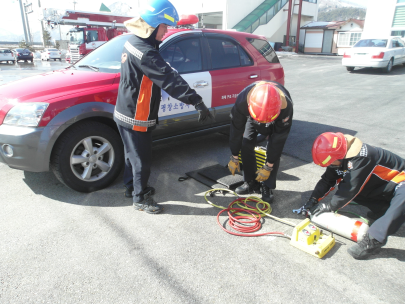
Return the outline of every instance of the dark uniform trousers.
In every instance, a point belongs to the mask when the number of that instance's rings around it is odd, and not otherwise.
[[[139,202],[143,200],[144,189],[147,187],[147,183],[150,175],[151,169],[152,139],[152,132],[141,132],[132,130],[121,126],[117,124],[124,145],[125,157],[124,184],[128,187],[133,185],[134,189],[133,194],[133,202]]]
[[[386,211],[384,215],[375,221],[370,227],[368,233],[374,238],[380,242],[385,244],[387,241],[387,237],[397,232],[398,230],[405,221],[405,181],[397,186],[396,190],[392,199],[391,202],[374,201],[364,197],[358,196],[354,199],[354,202],[367,207],[372,211],[377,213]]]
[[[241,155],[243,166],[244,181],[250,182],[256,178],[257,165],[256,161],[256,157],[254,149],[257,144],[257,140],[258,132],[254,128],[254,127],[247,123],[243,137],[241,152]],[[270,176],[267,180],[263,182],[265,185],[271,189],[276,189],[276,180],[277,174],[279,167],[280,161],[279,157],[274,163]],[[272,135],[270,134],[262,134],[265,135]]]

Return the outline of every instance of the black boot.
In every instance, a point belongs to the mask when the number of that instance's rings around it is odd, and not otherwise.
[[[347,250],[350,255],[356,259],[364,259],[368,257],[373,254],[377,253],[381,247],[382,247],[386,244],[381,243],[375,239],[367,233],[362,241],[351,247]]]
[[[261,193],[260,188],[260,183],[255,180],[247,182],[244,182],[244,184],[236,188],[235,191],[238,194],[252,194],[256,193],[259,194]]]
[[[153,189],[153,194],[151,189],[147,193],[140,195],[140,201],[138,202],[133,202],[133,205],[136,209],[140,211],[144,211],[151,214],[155,214],[159,213],[163,211],[163,207],[156,203],[153,198],[154,190],[152,187],[148,187],[152,189]]]
[[[268,203],[273,203],[274,197],[272,189],[263,184],[262,187],[262,200],[267,202]]]

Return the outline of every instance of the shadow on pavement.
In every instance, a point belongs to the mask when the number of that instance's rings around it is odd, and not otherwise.
[[[355,74],[374,75],[404,75],[405,73],[405,67],[402,65],[396,65],[398,66],[393,66],[391,72],[389,73],[385,73],[382,69],[370,68],[357,68],[353,71],[349,73]]]

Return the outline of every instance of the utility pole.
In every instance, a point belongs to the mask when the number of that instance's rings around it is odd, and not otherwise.
[[[77,1],[73,1],[74,6],[74,10],[75,10],[75,6],[77,2],[78,3]]]
[[[43,20],[40,20],[41,26],[41,37],[42,45],[45,49],[45,44],[43,36],[44,36],[44,31]],[[39,11],[41,11],[41,4],[40,0],[38,0],[38,3]]]
[[[28,44],[28,39],[26,27],[25,16],[25,10],[24,12],[23,7],[22,0],[19,0],[21,15],[22,20],[23,24],[25,39],[25,40]]]
[[[29,39],[29,43],[32,44],[33,44],[33,37],[31,37],[30,29],[29,25],[29,21],[28,14],[33,12],[32,9],[32,4],[25,5],[24,3],[24,10],[26,19],[27,29]],[[28,7],[28,11],[27,13],[27,9]]]

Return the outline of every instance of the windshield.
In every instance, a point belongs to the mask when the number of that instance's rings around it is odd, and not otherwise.
[[[125,43],[132,35],[121,35],[111,40],[97,48],[77,62],[74,66],[80,69],[79,66],[83,65],[87,65],[99,68],[100,72],[119,73],[121,66],[121,61],[122,51]]]
[[[69,40],[70,44],[76,44],[80,45],[84,43],[84,36],[83,31],[72,31],[70,32],[69,33]]]
[[[354,46],[355,47],[386,47],[387,43],[387,39],[361,39],[363,40],[359,40]]]

